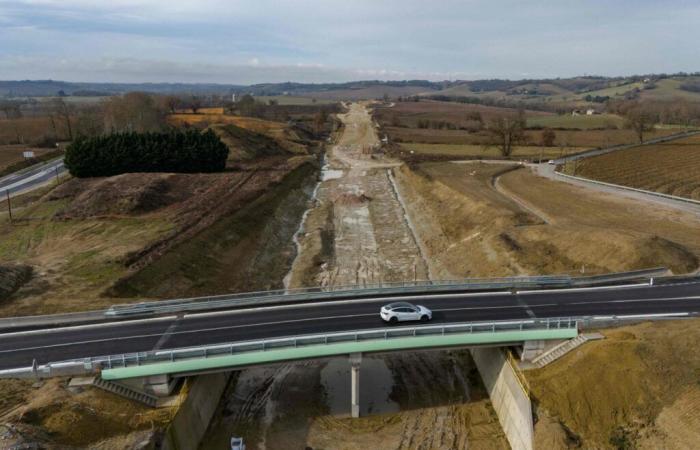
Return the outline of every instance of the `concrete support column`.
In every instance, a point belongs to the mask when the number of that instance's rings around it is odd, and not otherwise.
[[[362,354],[360,353],[354,353],[350,355],[351,375],[351,418],[357,418],[360,416],[360,369]]]

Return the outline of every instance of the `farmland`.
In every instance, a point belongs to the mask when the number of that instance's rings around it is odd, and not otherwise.
[[[587,130],[592,129],[613,129],[622,128],[623,120],[620,116],[609,114],[583,115],[574,116],[569,114],[564,115],[528,117],[527,124],[530,127],[547,127],[552,128],[575,129]]]
[[[481,145],[467,144],[433,144],[405,143],[400,145],[403,151],[416,155],[424,155],[431,156],[448,157],[456,159],[487,159],[502,158],[502,156],[497,148],[493,146],[487,147]],[[535,159],[539,158],[546,159],[557,158],[582,151],[586,149],[585,147],[560,147],[554,146],[550,147],[532,146],[516,146],[513,150],[512,158],[517,159]]]
[[[700,135],[688,138],[654,145],[642,146],[582,160],[576,165],[576,175],[601,181],[673,195],[700,200]],[[570,174],[574,172],[574,167],[570,165],[565,170]]]
[[[508,108],[451,102],[427,101],[418,102],[398,102],[392,107],[376,107],[374,114],[382,133],[388,136],[390,141],[404,145],[410,151],[418,151],[425,154],[453,154],[466,156],[483,157],[485,153],[474,148],[491,142],[490,138],[484,127],[492,117],[503,114],[514,113],[513,109]],[[524,142],[520,145],[535,148],[529,149],[519,149],[515,156],[540,155],[542,138],[542,127],[554,128],[555,136],[553,146],[545,151],[548,155],[557,155],[574,151],[632,143],[636,141],[635,133],[631,130],[620,128],[622,120],[619,116],[610,114],[587,116],[559,115],[547,112],[526,110],[525,115],[529,129],[525,130]],[[654,136],[662,136],[676,133],[677,129],[655,129]],[[414,144],[441,144],[443,147],[414,146]],[[464,148],[444,147],[447,145],[461,146]]]

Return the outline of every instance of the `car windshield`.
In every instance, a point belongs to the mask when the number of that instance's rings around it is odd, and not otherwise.
[[[411,304],[406,302],[395,302],[397,303],[392,303],[386,306],[389,309],[406,308],[415,309],[414,305]]]

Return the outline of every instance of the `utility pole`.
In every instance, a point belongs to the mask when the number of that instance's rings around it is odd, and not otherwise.
[[[9,190],[6,190],[6,195],[8,207],[8,211],[10,223],[11,222],[13,221],[11,206],[11,201],[9,193]]]

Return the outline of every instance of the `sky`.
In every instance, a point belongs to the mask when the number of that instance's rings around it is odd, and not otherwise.
[[[372,79],[391,80],[414,79],[440,80],[502,78],[512,79],[562,77],[581,75],[623,75],[700,70],[700,0],[242,0],[0,0],[0,80],[37,79],[102,82],[191,82],[245,84],[292,81],[303,82],[336,82]]]

